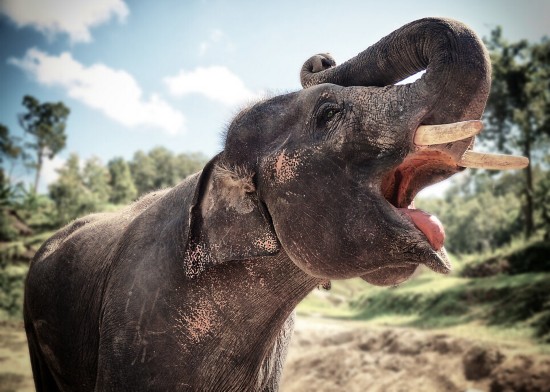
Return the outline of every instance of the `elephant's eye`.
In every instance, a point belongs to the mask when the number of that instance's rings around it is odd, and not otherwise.
[[[323,113],[323,120],[328,121],[332,119],[339,111],[338,109],[332,108],[327,108]]]
[[[335,103],[326,103],[321,106],[317,112],[316,128],[316,132],[317,137],[327,138],[331,135],[336,128],[338,123],[337,120],[341,111],[340,107]]]

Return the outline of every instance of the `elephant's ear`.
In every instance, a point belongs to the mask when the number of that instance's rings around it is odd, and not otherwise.
[[[244,169],[228,167],[221,163],[217,156],[207,164],[199,178],[195,193],[193,204],[190,210],[190,223],[184,259],[186,276],[195,277],[209,267],[226,262],[249,259],[264,256],[275,255],[281,248],[268,214],[265,208],[259,199],[254,182],[254,174]]]

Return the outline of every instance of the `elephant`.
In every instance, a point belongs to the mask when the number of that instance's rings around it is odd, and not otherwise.
[[[451,19],[425,18],[403,26],[338,67],[329,54],[316,55],[307,60],[300,72],[303,89],[256,102],[242,110],[233,120],[226,131],[223,149],[198,172],[170,189],[155,191],[117,212],[95,214],[75,220],[44,243],[30,265],[25,287],[24,319],[37,391],[277,391],[293,326],[295,307],[309,292],[331,280],[360,277],[370,284],[390,286],[405,282],[421,264],[438,273],[447,274],[452,267],[445,253],[443,227],[433,216],[414,208],[414,198],[420,190],[471,166],[509,165],[503,157],[482,158],[471,150],[489,92],[491,70],[486,49],[469,27]],[[426,73],[412,84],[394,84],[423,69]]]

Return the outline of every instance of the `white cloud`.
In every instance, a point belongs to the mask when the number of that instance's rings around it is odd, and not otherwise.
[[[240,78],[225,67],[221,66],[213,66],[209,67],[199,67],[192,71],[180,70],[177,75],[170,77],[166,77],[164,81],[172,95],[180,97],[191,94],[201,94],[212,100],[217,101],[228,106],[240,104],[244,102],[256,99],[264,94],[260,92],[254,92],[248,89]]]
[[[112,69],[102,64],[95,64],[87,67],[74,60],[69,52],[64,52],[58,56],[51,56],[37,49],[33,48],[28,50],[25,56],[21,59],[10,58],[8,62],[24,70],[34,77],[39,83],[50,86],[59,86],[65,89],[69,96],[89,106],[102,112],[107,116],[128,127],[134,127],[142,125],[160,128],[171,135],[183,130],[185,121],[183,114],[172,107],[156,94],[152,94],[148,99],[144,99],[141,88],[132,76],[125,71]]]
[[[119,22],[124,22],[129,12],[124,0],[0,0],[0,13],[3,13],[13,20],[19,27],[30,26],[52,38],[59,33],[64,33],[68,34],[72,42],[87,42],[91,41],[90,29],[108,21],[113,17],[118,18]]]

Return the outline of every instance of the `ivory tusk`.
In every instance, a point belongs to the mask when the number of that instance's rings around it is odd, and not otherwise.
[[[476,152],[474,151],[466,151],[457,164],[462,167],[475,168],[480,168],[494,170],[523,169],[529,165],[529,161],[526,157],[498,154]]]
[[[483,126],[482,122],[477,120],[473,120],[447,124],[431,125],[422,125],[417,128],[414,138],[414,143],[419,146],[424,146],[447,143],[465,139],[477,135],[482,130]]]

